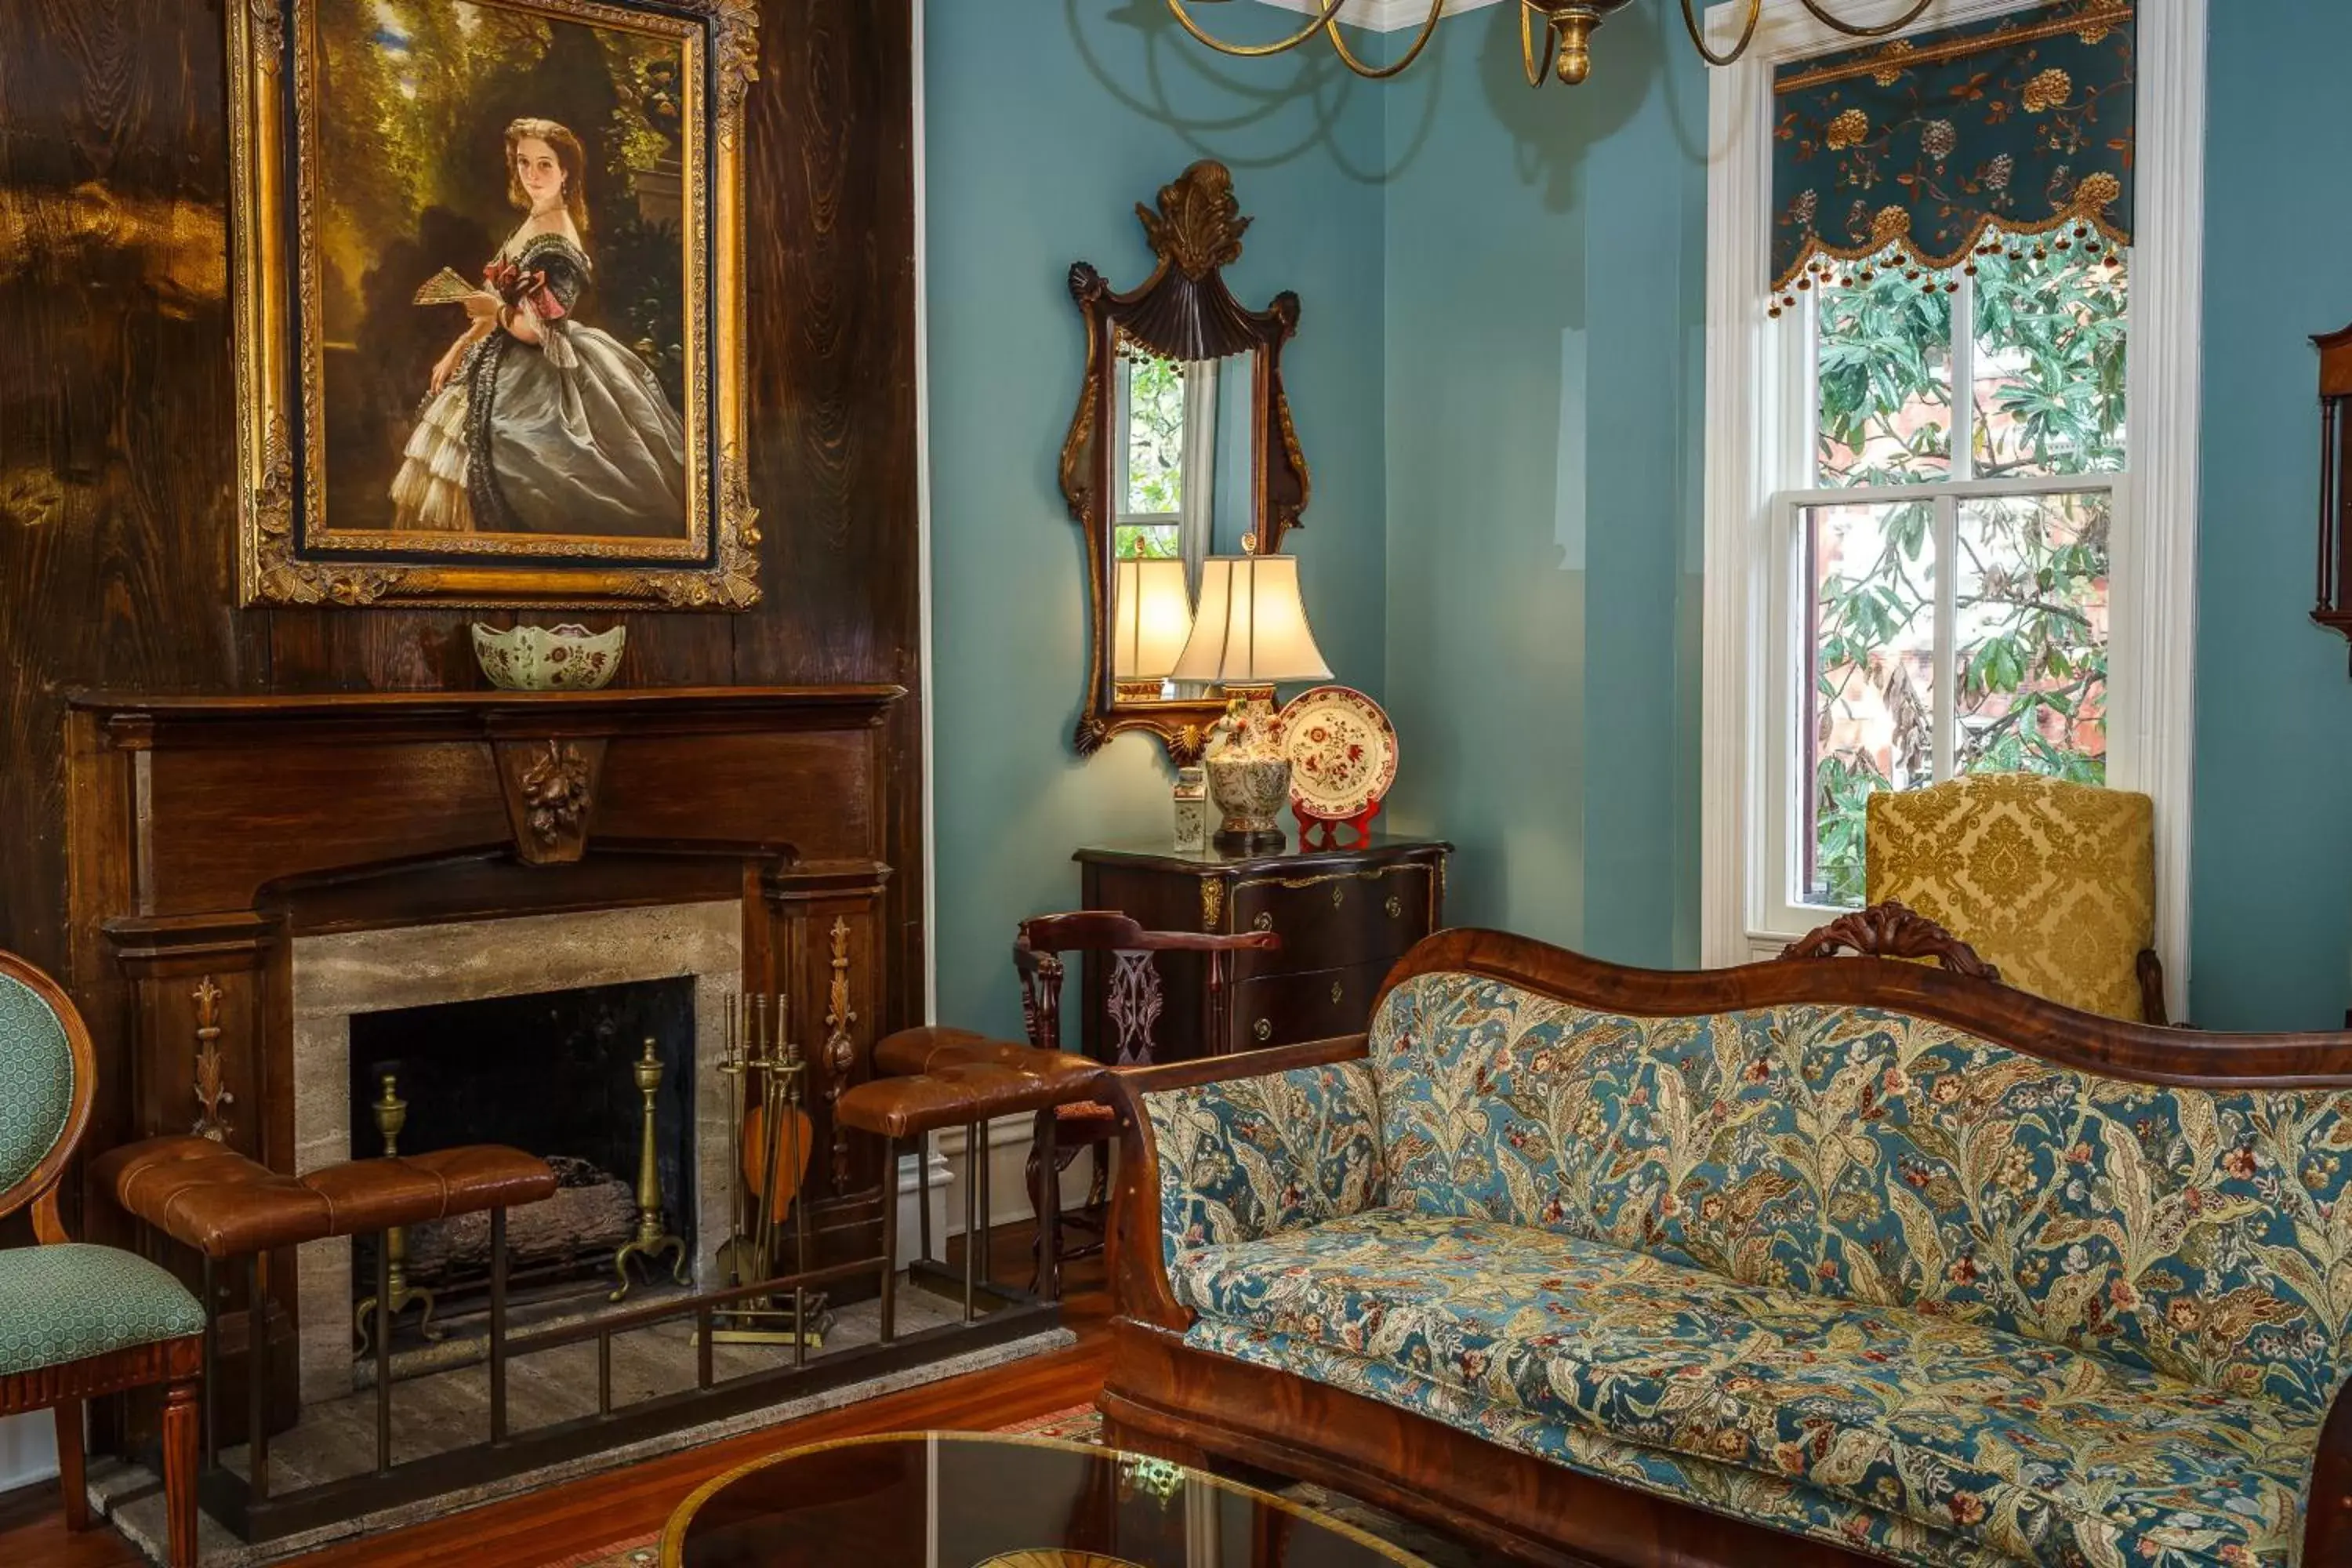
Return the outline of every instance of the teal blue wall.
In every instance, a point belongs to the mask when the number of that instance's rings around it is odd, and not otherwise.
[[[1073,900],[1072,847],[1163,830],[1166,773],[1152,747],[1130,738],[1086,765],[1066,750],[1083,650],[1077,545],[1053,481],[1080,343],[1060,275],[1081,256],[1126,281],[1146,260],[1129,207],[1195,156],[1225,158],[1257,223],[1234,280],[1249,297],[1296,288],[1307,308],[1290,379],[1317,498],[1298,546],[1314,623],[1339,678],[1383,698],[1403,738],[1392,826],[1443,832],[1461,844],[1453,913],[1639,963],[1695,963],[1706,76],[1662,9],[1630,8],[1601,28],[1594,79],[1581,89],[1525,88],[1507,5],[1445,24],[1426,58],[1384,89],[1343,79],[1321,57],[1249,63],[1213,59],[1172,33],[1158,0],[1073,0],[1032,8],[929,0],[928,95],[940,1016],[1009,1029],[1014,1015],[1003,950],[1016,918]],[[2329,72],[2352,45],[2352,11],[2309,3],[2214,6],[2210,86],[2192,953],[2195,1016],[2210,1026],[2312,1028],[2336,1021],[2352,997],[2352,693],[2344,642],[2310,626],[2315,370],[2307,335],[2352,321],[2351,211],[2311,183],[2352,152]],[[1276,12],[1219,6],[1221,25],[1273,25]]]
[[[2352,321],[2352,215],[2335,175],[2352,157],[2352,125],[2342,113],[2340,64],[2352,50],[2352,7],[2312,3],[2214,5],[2209,69],[2208,203],[2192,946],[2194,1016],[2208,1027],[2328,1027],[2352,1005],[2352,692],[2345,641],[2309,622],[2316,511],[2316,361],[2307,338]]]
[[[1017,1037],[1019,1016],[1008,947],[1020,917],[1077,904],[1076,847],[1166,835],[1171,775],[1156,742],[1125,735],[1090,762],[1072,752],[1086,658],[1081,542],[1059,492],[1055,470],[1084,364],[1084,338],[1064,279],[1073,260],[1089,260],[1120,288],[1141,281],[1151,259],[1133,209],[1201,156],[1226,162],[1253,225],[1229,281],[1253,305],[1287,288],[1303,299],[1301,329],[1284,363],[1315,490],[1304,531],[1291,536],[1316,636],[1339,679],[1378,693],[1383,678],[1384,563],[1381,440],[1381,94],[1338,70],[1324,51],[1255,64],[1216,58],[1181,37],[1160,0],[926,0],[926,237],[932,564],[936,942],[940,1018]],[[1217,23],[1235,32],[1283,20],[1255,5],[1218,7]]]
[[[1706,78],[1680,36],[1663,41],[1651,7],[1622,13],[1598,33],[1595,73],[1581,89],[1525,85],[1512,7],[1504,5],[1443,26],[1427,56],[1389,88],[1386,312],[1389,624],[1387,703],[1403,738],[1396,820],[1454,838],[1454,919],[1506,927],[1619,960],[1664,965],[1696,962],[1698,537],[1706,219]]]

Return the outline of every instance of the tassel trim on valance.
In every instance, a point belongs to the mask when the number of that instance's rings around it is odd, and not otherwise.
[[[1887,220],[1885,242],[1841,248],[1818,241],[1809,246],[1792,275],[1780,280],[1768,314],[1775,320],[1798,305],[1803,293],[1837,285],[1849,288],[1875,281],[1880,273],[1899,269],[1927,294],[1958,292],[1961,276],[1975,277],[1980,261],[2005,255],[2010,260],[2044,260],[2053,254],[2078,254],[2112,268],[2121,265],[2130,244],[2130,234],[2108,221],[2095,191],[2044,224],[2026,227],[2011,219],[1984,221],[1958,255],[1925,256],[1911,243],[1907,232],[1907,215],[1898,208],[1885,209],[1879,216]]]

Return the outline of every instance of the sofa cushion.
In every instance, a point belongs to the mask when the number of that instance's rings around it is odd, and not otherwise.
[[[1490,1442],[1579,1472],[1698,1508],[1921,1568],[2016,1568],[2017,1559],[1948,1530],[1930,1527],[1832,1495],[1799,1480],[1620,1440],[1597,1429],[1552,1420],[1418,1373],[1305,1339],[1203,1317],[1187,1333],[1187,1342],[1199,1349],[1320,1382],[1448,1425]]]
[[[201,1332],[205,1322],[198,1301],[175,1278],[155,1264],[125,1250],[87,1244],[58,1244],[0,1249],[0,1377]]]
[[[1746,1281],[1871,1306],[1905,1305],[2219,1387],[2321,1411],[2352,1366],[2352,1300],[2333,1260],[2352,1257],[2352,1093],[2337,1090],[2219,1091],[2136,1084],[2065,1068],[1935,1021],[1874,1007],[1793,1005],[1695,1017],[1646,1017],[1595,1011],[1477,976],[1439,973],[1417,977],[1391,993],[1374,1019],[1370,1045],[1388,1200],[1424,1214],[1513,1221],[1636,1249]]]
[[[1488,1220],[1380,1210],[1268,1237],[1182,1252],[1171,1275],[1180,1299],[1211,1320],[1319,1344],[1618,1441],[1779,1477],[2032,1563],[2231,1565],[2285,1561],[2319,1434],[2319,1414],[2266,1399],[2238,1397],[2071,1349],[1949,1318],[1754,1285],[1612,1244]]]

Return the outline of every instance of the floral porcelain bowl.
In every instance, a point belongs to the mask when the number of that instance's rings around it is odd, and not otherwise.
[[[579,625],[566,625],[550,628],[526,625],[504,630],[476,622],[470,630],[478,664],[495,687],[509,690],[593,690],[607,685],[617,672],[626,635],[625,625],[601,633],[592,633]]]

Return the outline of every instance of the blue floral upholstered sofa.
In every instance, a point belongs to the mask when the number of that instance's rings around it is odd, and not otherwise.
[[[1497,933],[1447,932],[1402,961],[1364,1037],[1119,1074],[1125,1126],[1112,1261],[1118,1313],[1103,1406],[1113,1442],[1316,1479],[1450,1529],[1501,1556],[1545,1563],[2221,1565],[2352,1564],[2352,1036],[2207,1037],[2093,1018],[1991,983],[1873,956],[1675,974],[1622,969]]]

